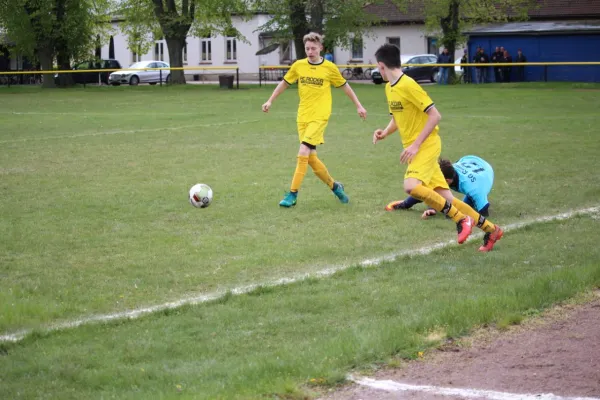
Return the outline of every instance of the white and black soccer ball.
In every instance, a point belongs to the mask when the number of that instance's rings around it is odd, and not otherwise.
[[[201,183],[193,185],[189,191],[189,201],[191,205],[197,208],[204,208],[208,207],[211,203],[213,199],[213,191],[208,185]]]

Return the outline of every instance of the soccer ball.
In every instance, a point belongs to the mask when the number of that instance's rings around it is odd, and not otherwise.
[[[192,206],[199,208],[204,208],[208,207],[211,203],[213,198],[213,191],[207,184],[200,183],[191,187],[189,191],[189,201]]]

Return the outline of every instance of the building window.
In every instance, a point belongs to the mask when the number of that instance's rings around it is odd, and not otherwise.
[[[427,40],[427,50],[429,54],[433,54],[435,55],[439,54],[438,40],[434,37],[428,37]]]
[[[134,51],[132,53],[132,63],[135,63],[141,61],[142,56]]]
[[[362,37],[355,37],[352,42],[352,60],[362,60],[363,56],[363,42]]]
[[[234,62],[237,61],[237,39],[233,37],[227,37],[226,40],[226,61],[230,62]]]
[[[201,40],[201,62],[210,63],[212,60],[211,38],[204,38],[202,39]]]
[[[187,64],[188,60],[188,53],[187,48],[187,44],[188,43],[184,44],[182,51],[182,60],[183,64]]]
[[[401,49],[400,42],[400,37],[387,37],[386,40],[388,44],[391,44],[397,47],[398,47],[399,51]]]
[[[285,41],[280,44],[280,64],[290,64],[291,62],[291,58],[292,42],[290,41]]]
[[[155,60],[164,61],[164,42],[160,41],[162,42],[156,42],[155,45],[155,53],[154,51]]]

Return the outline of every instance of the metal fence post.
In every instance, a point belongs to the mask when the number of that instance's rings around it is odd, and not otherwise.
[[[237,67],[236,70],[236,84],[238,90],[239,88],[239,67]]]
[[[548,80],[548,65],[545,65],[544,68],[544,81],[547,82]]]
[[[159,78],[160,86],[162,86],[162,67],[159,71]]]

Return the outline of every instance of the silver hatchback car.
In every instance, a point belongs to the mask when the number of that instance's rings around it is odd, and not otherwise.
[[[161,82],[170,83],[170,70],[166,68],[170,68],[169,64],[163,61],[155,61],[152,60],[136,62],[127,68],[136,70],[119,70],[110,74],[108,80],[109,84],[114,85],[126,84],[133,85],[137,85],[140,83],[144,83],[155,84]],[[165,69],[161,70],[154,68],[165,68]]]

